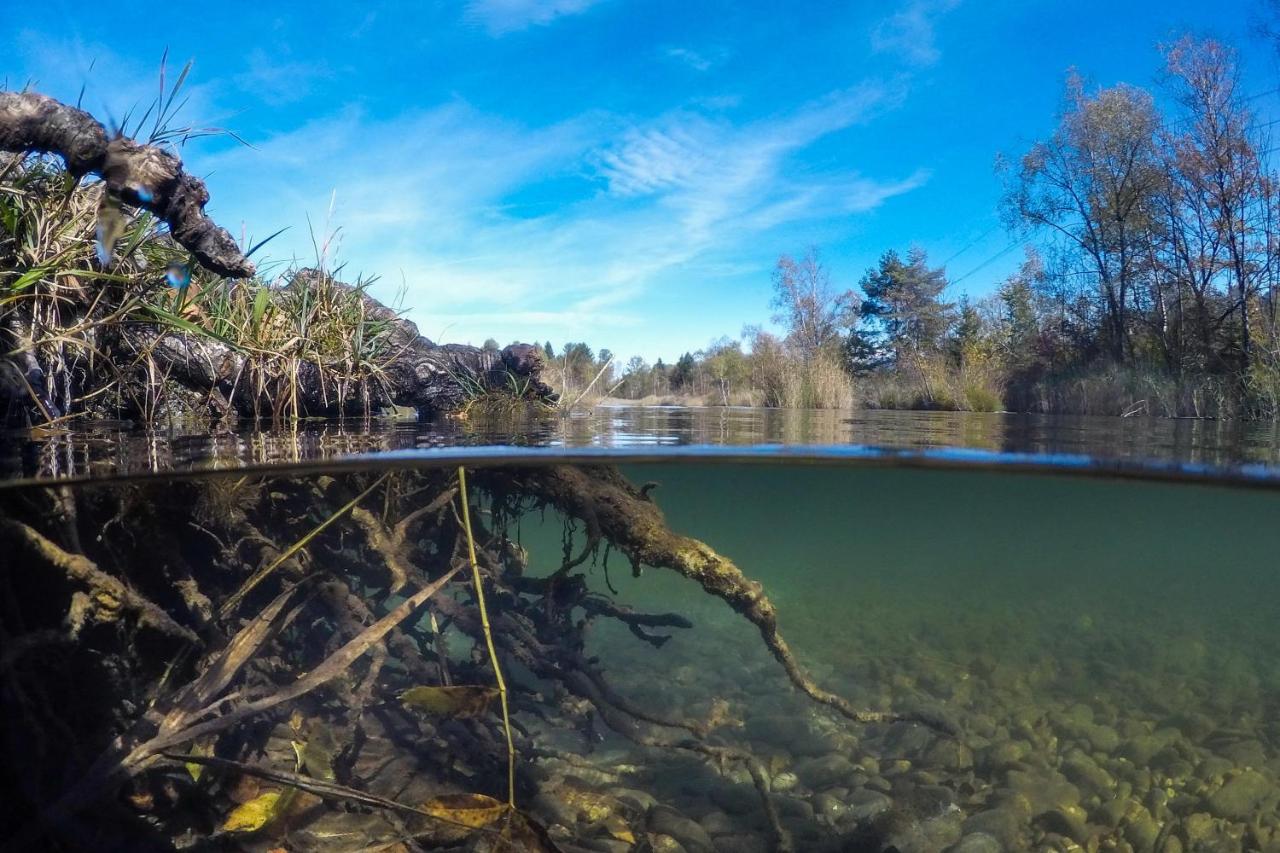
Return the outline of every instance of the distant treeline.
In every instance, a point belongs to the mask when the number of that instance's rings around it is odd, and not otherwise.
[[[1280,176],[1272,166],[1269,127],[1253,111],[1259,97],[1241,90],[1235,52],[1217,41],[1187,38],[1164,48],[1166,110],[1159,109],[1152,92],[1128,84],[1094,90],[1072,72],[1055,132],[1017,158],[1000,158],[1004,224],[1027,255],[1020,269],[982,300],[948,299],[948,276],[919,249],[886,252],[854,291],[834,285],[816,250],[780,258],[773,274],[775,319],[784,335],[748,327],[739,339],[722,338],[669,364],[634,358],[622,365],[578,342],[546,351],[563,386],[572,396],[585,390],[633,399],[696,396],[706,403],[833,407],[849,405],[1090,413],[1276,417],[1280,410],[1280,335],[1277,328],[1280,268]]]

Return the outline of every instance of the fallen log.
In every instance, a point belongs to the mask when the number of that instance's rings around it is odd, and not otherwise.
[[[78,179],[90,173],[101,176],[110,192],[129,204],[153,212],[167,223],[175,240],[194,255],[204,267],[230,278],[248,278],[256,271],[230,234],[207,217],[203,209],[210,197],[204,183],[184,171],[180,158],[158,146],[142,144],[122,136],[110,137],[104,127],[89,113],[35,92],[0,92],[0,151],[20,153],[53,153],[62,157],[70,174]]]
[[[153,231],[147,239],[186,249],[203,268],[225,278],[210,285],[222,288],[254,287],[271,297],[324,290],[364,323],[379,328],[378,354],[359,371],[351,372],[298,346],[294,353],[240,343],[192,321],[156,310],[157,274],[142,262],[102,271],[101,282],[81,287],[84,263],[59,251],[19,254],[16,235],[0,232],[0,420],[39,423],[79,413],[150,421],[177,416],[284,417],[366,415],[393,405],[425,412],[453,411],[489,391],[546,403],[557,398],[541,377],[544,366],[538,346],[515,343],[499,351],[431,341],[411,322],[358,288],[339,282],[322,270],[306,269],[294,273],[284,288],[236,281],[254,276],[255,267],[228,232],[203,213],[209,197],[204,182],[187,174],[180,159],[167,148],[113,136],[88,113],[34,92],[0,92],[0,152],[59,155],[74,184],[89,173],[102,177],[102,187],[75,187],[73,193],[101,192],[106,201],[152,212],[168,225],[168,235]],[[60,194],[60,181],[47,181],[36,188],[24,185],[16,194]],[[12,181],[23,172],[20,160],[0,165],[0,180]],[[92,237],[92,218],[78,220],[73,227]],[[72,248],[90,255],[87,243]],[[57,215],[72,216],[61,203]]]

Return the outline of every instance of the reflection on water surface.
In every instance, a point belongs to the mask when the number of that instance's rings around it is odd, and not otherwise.
[[[203,429],[136,430],[119,423],[77,425],[66,430],[11,433],[0,440],[0,482],[22,478],[105,477],[120,474],[239,468],[250,466],[329,462],[367,453],[464,448],[520,447],[565,450],[584,448],[639,452],[696,446],[744,447],[751,445],[859,446],[912,449],[964,448],[1005,453],[1088,455],[1103,460],[1154,461],[1216,466],[1280,465],[1280,428],[1276,423],[1135,418],[1070,417],[944,412],[861,411],[852,412],[755,409],[601,408],[590,412],[493,423],[445,420],[428,423],[303,423],[295,429],[211,433]]]

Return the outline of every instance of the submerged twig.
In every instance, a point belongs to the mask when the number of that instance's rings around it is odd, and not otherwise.
[[[103,571],[90,559],[82,555],[68,552],[28,525],[13,519],[0,518],[0,534],[6,534],[29,552],[34,552],[50,567],[62,571],[70,581],[89,587],[89,599],[87,605],[96,617],[108,621],[120,610],[130,611],[137,615],[140,624],[192,643],[198,643],[197,634],[173,620],[163,609],[118,578]]]
[[[212,756],[206,756],[163,752],[159,755],[182,765],[194,764],[237,773],[262,779],[298,789],[326,799],[337,799],[390,810],[428,819],[471,831],[479,831],[497,834],[497,830],[475,826],[450,819],[415,806],[314,777]]]

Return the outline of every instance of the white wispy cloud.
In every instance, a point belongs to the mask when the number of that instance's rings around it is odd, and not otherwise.
[[[599,153],[598,173],[607,181],[610,191],[620,196],[635,196],[688,186],[714,166],[711,149],[721,135],[720,130],[696,115],[670,117],[662,126],[637,127],[628,130],[619,143]]]
[[[878,23],[873,29],[871,35],[872,48],[877,52],[892,54],[910,65],[921,67],[935,64],[941,57],[936,42],[936,25],[939,18],[959,5],[960,0],[910,0],[899,11]]]
[[[467,19],[481,25],[492,35],[499,36],[537,25],[547,25],[562,17],[580,14],[602,0],[469,0],[465,10]]]
[[[864,212],[925,183],[926,171],[880,180],[851,169],[818,175],[796,167],[795,158],[816,140],[867,121],[901,96],[892,86],[869,84],[829,95],[779,116],[740,125],[688,108],[648,120],[628,121],[606,113],[589,113],[546,127],[529,127],[480,112],[462,101],[378,121],[353,108],[245,149],[230,151],[200,163],[217,174],[216,206],[245,217],[259,235],[289,224],[295,229],[270,247],[276,257],[308,259],[307,214],[319,230],[332,192],[338,197],[334,222],[343,228],[341,256],[351,277],[359,271],[382,274],[381,296],[390,297],[403,281],[412,315],[426,334],[457,340],[582,337],[586,330],[603,337],[638,324],[637,302],[659,286],[714,277],[771,239],[784,249],[778,229]],[[528,202],[546,182],[556,183],[548,204]]]
[[[243,90],[271,106],[281,106],[299,101],[311,94],[316,83],[332,77],[333,73],[327,63],[288,59],[280,56],[274,56],[257,47],[248,54],[246,70],[235,76],[235,82]]]
[[[741,126],[680,112],[648,126],[628,130],[620,142],[597,155],[597,170],[611,193],[621,197],[656,196],[655,203],[677,216],[685,234],[692,236],[747,228],[764,229],[785,222],[832,213],[833,199],[852,189],[854,197],[884,200],[877,192],[896,188],[892,195],[912,187],[897,182],[881,185],[853,175],[788,177],[788,160],[818,139],[868,120],[876,111],[896,102],[902,93],[896,87],[868,84],[831,94],[782,116]]]
[[[662,49],[662,55],[668,59],[685,65],[699,72],[705,72],[725,61],[729,55],[729,51],[722,47],[713,47],[696,50],[691,48],[679,46],[668,46]]]

